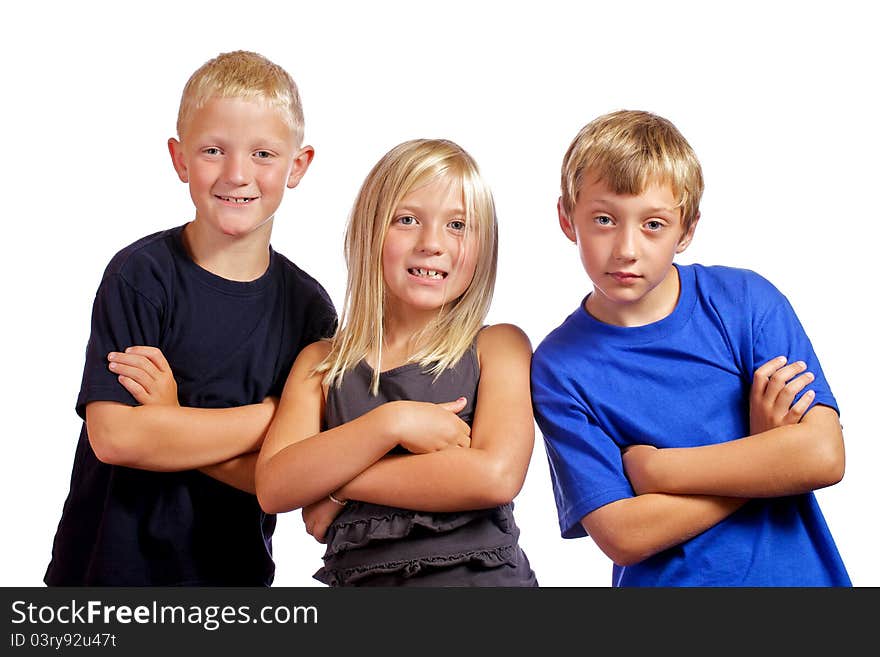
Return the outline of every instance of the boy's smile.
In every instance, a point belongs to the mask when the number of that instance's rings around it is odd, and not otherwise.
[[[559,204],[559,224],[567,237],[578,245],[582,263],[594,286],[594,291],[587,299],[585,310],[601,321],[619,326],[639,326],[658,321],[672,312],[677,301],[679,289],[677,273],[672,265],[675,254],[683,252],[693,237],[695,224],[687,234],[683,234],[681,211],[669,184],[651,183],[638,195],[617,194],[603,181],[587,176],[581,186],[573,212],[568,217]]]
[[[281,202],[285,188],[296,186],[308,166],[310,155],[302,162],[302,149],[298,149],[292,128],[286,123],[280,110],[264,101],[220,97],[209,99],[203,106],[194,112],[179,140],[169,139],[169,147],[175,167],[181,180],[189,184],[191,197],[196,208],[196,223],[202,230],[229,237],[244,237],[269,223]]]

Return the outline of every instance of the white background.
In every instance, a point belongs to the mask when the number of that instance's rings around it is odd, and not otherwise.
[[[702,160],[707,185],[696,240],[679,261],[747,267],[763,273],[789,297],[813,341],[841,408],[847,448],[847,471],[843,482],[817,494],[855,585],[880,586],[876,419],[878,356],[876,328],[878,241],[878,128],[876,24],[862,2],[537,2],[234,2],[172,3],[21,2],[6,6],[0,38],[2,69],[2,275],[6,287],[0,331],[3,416],[2,543],[0,585],[40,586],[68,484],[80,421],[74,413],[94,293],[108,260],[117,250],[145,234],[183,223],[193,216],[188,194],[172,170],[164,142],[173,135],[180,92],[191,71],[221,51],[256,49],[289,70],[300,85],[306,116],[306,139],[318,153],[301,186],[287,194],[276,219],[272,245],[320,279],[341,308],[345,277],[341,246],[345,220],[359,184],[377,158],[397,142],[416,137],[450,137],[472,153],[495,191],[500,223],[500,271],[490,322],[516,322],[535,345],[571,311],[589,288],[574,248],[559,231],[555,213],[561,158],[578,128],[598,114],[621,108],[648,109],[674,121]],[[611,564],[588,539],[563,541],[559,535],[541,434],[516,510],[523,546],[544,586],[608,586]],[[323,548],[306,535],[297,512],[280,516],[275,541],[277,585],[312,586]]]

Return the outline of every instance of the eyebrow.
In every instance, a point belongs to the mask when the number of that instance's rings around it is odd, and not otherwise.
[[[395,213],[403,213],[408,212],[416,214],[420,213],[424,210],[421,206],[415,205],[401,205],[396,208]],[[465,215],[466,213],[463,206],[458,206],[448,213],[448,216],[452,216]]]
[[[648,208],[643,212],[650,213],[672,212],[680,208],[673,206],[669,207],[658,207]],[[596,205],[610,207],[616,205],[613,200],[605,199],[594,199],[589,201],[589,205]]]

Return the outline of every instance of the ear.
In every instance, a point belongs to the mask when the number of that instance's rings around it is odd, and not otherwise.
[[[681,253],[686,250],[693,238],[701,214],[698,211],[697,214],[687,233],[682,236],[676,249],[676,254]]]
[[[562,199],[560,196],[557,202],[557,210],[560,227],[568,239],[574,243],[577,243],[577,236],[573,225],[568,218],[563,206]]]
[[[308,145],[301,148],[294,158],[290,174],[288,175],[287,187],[292,189],[297,186],[302,178],[305,174],[314,156],[314,148]]]
[[[188,172],[182,145],[176,138],[169,138],[168,143],[168,148],[174,168],[180,180],[185,183],[188,183]]]

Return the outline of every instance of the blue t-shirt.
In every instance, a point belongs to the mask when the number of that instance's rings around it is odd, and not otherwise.
[[[279,397],[296,354],[305,346],[332,333],[337,315],[324,287],[282,255],[271,249],[268,270],[253,282],[236,282],[216,276],[192,262],[181,241],[182,226],[142,238],[118,252],[108,265],[94,300],[91,329],[76,411],[85,420],[85,406],[92,401],[113,401],[131,405],[138,404],[108,368],[107,353],[138,344],[159,347],[173,370],[182,407],[223,408],[259,403],[269,396]],[[64,505],[45,579],[48,585],[108,586],[225,585],[268,586],[275,574],[270,544],[277,518],[260,510],[256,497],[220,482],[196,470],[157,472],[105,464],[95,457],[83,422],[74,460],[69,493]]]
[[[585,311],[583,304],[541,342],[535,353],[532,368],[532,391],[537,423],[544,436],[562,536],[568,539],[586,535],[580,519],[605,504],[635,496],[622,465],[621,449],[634,444],[649,444],[658,448],[699,446],[724,442],[749,435],[749,396],[754,370],[777,355],[804,361],[816,379],[807,387],[817,393],[814,402],[839,410],[810,342],[787,299],[771,283],[752,271],[717,266],[677,265],[681,286],[679,301],[670,316],[642,327],[622,327],[599,322]],[[813,492],[801,495],[750,500],[735,513],[693,538],[629,567],[614,566],[613,585],[625,586],[847,586],[851,583]]]

